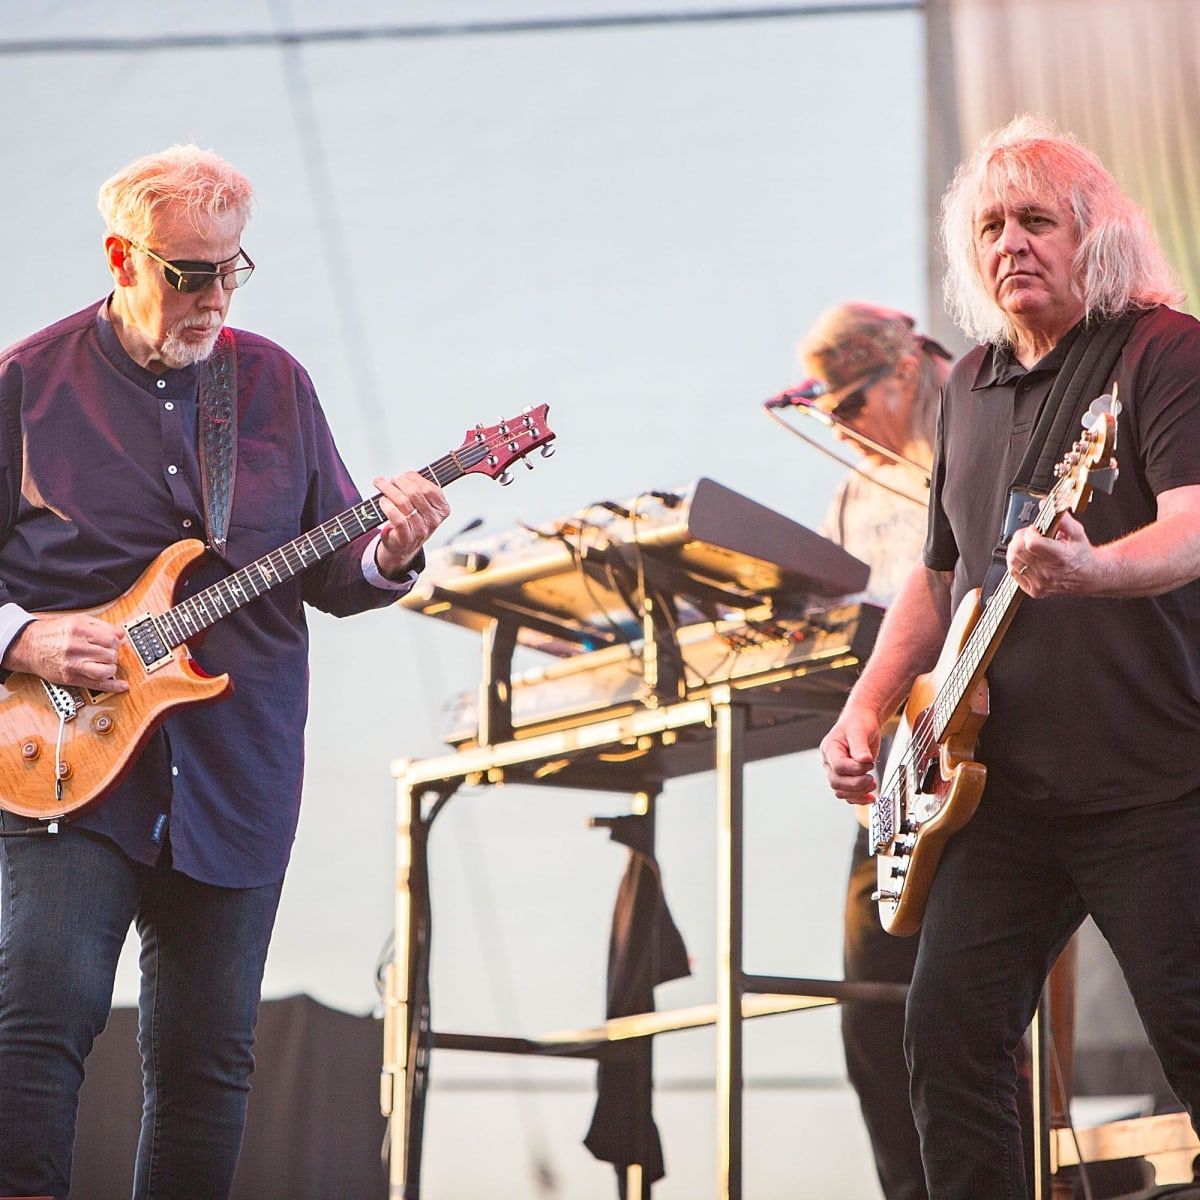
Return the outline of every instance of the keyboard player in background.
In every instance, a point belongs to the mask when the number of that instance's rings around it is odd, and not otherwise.
[[[829,389],[811,403],[834,419],[834,436],[862,460],[838,487],[820,532],[869,565],[871,571],[863,599],[887,607],[920,556],[925,539],[929,472],[941,384],[949,372],[950,356],[942,346],[916,332],[913,319],[903,313],[862,303],[846,303],[824,313],[800,342],[799,357],[804,371]],[[901,1005],[854,1002],[842,1006],[842,1033],[849,1080],[858,1095],[885,1200],[927,1200],[918,1139],[909,1103],[909,1078],[903,1052],[904,1013]],[[869,855],[866,829],[860,827],[853,851],[845,911],[844,974],[848,981],[910,982],[919,939],[894,937],[883,931],[871,895],[876,886],[876,867]]]

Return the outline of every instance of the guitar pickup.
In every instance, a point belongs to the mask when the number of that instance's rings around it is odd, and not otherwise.
[[[171,649],[164,640],[151,614],[147,612],[141,616],[125,623],[130,642],[146,671],[151,672],[171,661]]]

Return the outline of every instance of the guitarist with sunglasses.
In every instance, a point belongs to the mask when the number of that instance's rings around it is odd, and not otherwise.
[[[975,815],[947,840],[927,894],[906,1018],[905,1045],[929,1195],[935,1200],[1026,1198],[1014,1057],[1052,963],[1088,912],[1116,954],[1171,1086],[1196,1121],[1200,1095],[1200,611],[1200,324],[1171,307],[1181,296],[1147,221],[1092,152],[1044,121],[1023,116],[992,135],[960,167],[942,203],[948,302],[965,333],[981,343],[955,366],[944,390],[935,449],[928,532],[923,555],[886,618],[876,649],[821,750],[832,790],[853,804],[873,802],[880,731],[919,676],[935,667],[955,609],[971,615],[994,560],[999,574],[990,598],[1012,617],[986,668],[986,691],[971,684],[966,742],[936,747],[943,763],[987,772]],[[1053,398],[1071,399],[1074,380],[1102,372],[1125,406],[1108,405],[1107,423],[1116,422],[1119,474],[1110,495],[1098,495],[1078,520],[1068,509],[1046,525],[1004,520],[1006,512],[1049,511],[1034,495],[1007,496]]]
[[[146,1095],[133,1192],[140,1197],[217,1200],[229,1194],[245,1119],[257,1009],[265,958],[298,815],[308,674],[305,603],[341,616],[390,604],[415,581],[423,545],[449,512],[440,488],[419,473],[375,480],[383,523],[333,549],[310,569],[265,583],[270,589],[211,628],[196,657],[209,673],[232,672],[237,688],[219,704],[180,710],[151,734],[123,780],[95,807],[54,823],[0,813],[0,1195],[68,1195],[76,1105],[87,1055],[108,1017],[117,959],[131,923],[141,937],[140,1043]],[[46,702],[70,705],[72,688],[98,696],[128,691],[129,633],[94,616],[64,614],[107,604],[130,588],[163,549],[189,537],[209,543],[182,587],[191,596],[359,502],[304,367],[265,337],[224,330],[231,297],[255,269],[241,242],[252,203],[252,185],[220,157],[192,146],[178,146],[131,162],[103,185],[99,199],[112,295],[0,353],[0,662],[5,670],[44,679]],[[62,753],[30,739],[29,758]]]

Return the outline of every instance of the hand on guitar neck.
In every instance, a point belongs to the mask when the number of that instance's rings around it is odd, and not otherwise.
[[[1032,528],[1019,529],[1011,540],[1007,553],[1008,566],[1015,583],[1030,598],[1043,598],[1047,596],[1095,593],[1102,569],[1101,556],[1091,544],[1083,527],[1068,511],[1062,515],[1053,536],[1047,537]]]
[[[387,519],[380,527],[380,541],[376,549],[376,563],[384,577],[395,580],[402,577],[421,548],[449,514],[450,510],[441,488],[414,470],[391,479],[380,477],[373,481],[381,496],[380,505]]]
[[[2,660],[4,669],[38,676],[50,682],[88,688],[96,692],[117,693],[128,691],[129,683],[116,677],[119,646],[126,636],[124,629],[84,613],[69,613],[58,616],[48,615],[37,617],[24,627],[11,642]]]

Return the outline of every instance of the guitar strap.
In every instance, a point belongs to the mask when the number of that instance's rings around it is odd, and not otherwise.
[[[200,368],[199,421],[200,463],[205,525],[208,546],[224,557],[236,473],[237,427],[237,363],[235,338],[231,330],[223,328],[212,353]]]
[[[982,588],[980,605],[986,605],[1007,571],[1006,550],[1012,535],[1033,520],[1043,499],[1053,485],[1054,468],[1075,439],[1083,416],[1094,399],[1108,390],[1112,372],[1137,320],[1145,313],[1136,308],[1110,320],[1077,327],[1070,335],[1066,356],[1053,385],[1040,410],[1024,456],[1008,492],[1002,526]]]

